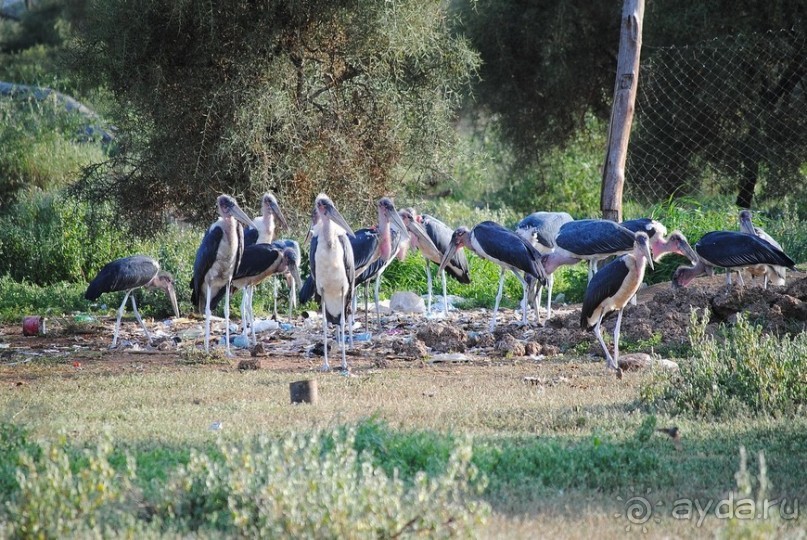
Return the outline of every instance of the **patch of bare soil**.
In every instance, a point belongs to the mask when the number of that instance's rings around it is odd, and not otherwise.
[[[4,384],[25,385],[30,379],[53,373],[68,377],[87,370],[103,373],[166,369],[252,370],[257,369],[298,372],[319,370],[322,364],[322,334],[319,320],[309,315],[286,322],[258,334],[258,347],[232,348],[233,357],[225,357],[221,346],[215,347],[215,355],[201,353],[203,320],[196,318],[146,322],[155,339],[149,344],[134,320],[123,321],[119,348],[109,350],[115,318],[105,318],[81,325],[69,318],[48,321],[48,333],[40,336],[22,336],[22,324],[0,326],[0,381]],[[448,319],[393,313],[382,317],[382,327],[357,328],[353,349],[348,349],[348,363],[353,371],[393,367],[417,368],[428,362],[437,362],[484,365],[517,357],[546,358],[574,349],[576,353],[602,354],[594,336],[580,327],[580,304],[554,307],[552,319],[545,324],[537,325],[531,312],[529,326],[520,325],[520,313],[505,309],[499,311],[499,325],[492,334],[488,330],[490,311],[481,309],[452,312]],[[807,326],[807,276],[802,272],[789,273],[787,286],[764,289],[752,284],[725,286],[725,275],[697,278],[686,288],[674,290],[668,282],[640,289],[637,306],[628,306],[623,316],[621,342],[648,343],[658,350],[674,351],[686,343],[691,309],[708,309],[712,314],[712,326],[735,320],[739,312],[772,334],[801,333]],[[331,366],[339,366],[339,347],[329,338]],[[222,321],[214,321],[212,336],[216,342],[223,333]],[[615,317],[603,324],[608,333],[613,331]],[[18,369],[29,364],[37,369]]]

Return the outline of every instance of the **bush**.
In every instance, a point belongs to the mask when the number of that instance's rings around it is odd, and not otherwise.
[[[26,452],[21,453],[16,478],[19,488],[6,504],[7,515],[14,517],[8,523],[9,536],[16,538],[48,538],[98,536],[104,531],[121,530],[134,524],[134,506],[129,498],[131,491],[131,482],[135,477],[133,460],[128,459],[125,471],[121,474],[116,473],[109,460],[112,450],[111,437],[104,436],[94,451],[86,450],[82,458],[86,461],[80,471],[74,472],[76,463],[71,461],[65,437],[58,443],[44,449],[40,458]]]
[[[690,325],[689,336],[695,357],[679,364],[681,370],[676,374],[661,374],[649,385],[642,389],[643,401],[672,406],[676,411],[705,415],[726,415],[745,410],[755,413],[795,413],[807,402],[807,386],[804,382],[804,374],[807,369],[807,334],[801,333],[793,338],[786,336],[764,335],[761,327],[751,325],[742,315],[738,315],[737,322],[734,326],[721,325],[717,336],[707,335],[708,313],[700,318],[693,309]]]
[[[466,442],[455,448],[443,473],[433,477],[418,471],[411,483],[404,482],[395,471],[391,476],[371,462],[369,457],[355,451],[355,432],[349,431],[346,435],[333,434],[295,435],[281,441],[271,441],[261,436],[251,447],[237,448],[222,442],[219,447],[223,459],[218,460],[194,451],[187,466],[180,468],[166,486],[159,512],[165,519],[181,523],[190,530],[211,529],[247,537],[389,537],[417,533],[438,537],[471,535],[489,512],[488,506],[469,498],[477,470],[471,463],[471,444]]]

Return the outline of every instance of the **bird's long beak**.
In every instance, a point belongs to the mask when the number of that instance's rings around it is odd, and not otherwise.
[[[233,216],[239,221],[246,226],[249,226],[257,229],[258,227],[254,222],[238,205],[234,205],[230,210]]]
[[[289,265],[288,270],[294,281],[296,285],[297,290],[300,290],[302,286],[302,282],[300,274],[300,270],[298,264],[294,263],[296,264]]]
[[[273,212],[279,221],[282,227],[288,229],[288,223],[286,219],[280,209],[279,205],[273,202],[270,205]]]
[[[415,235],[419,246],[422,251],[430,250],[433,252],[439,252],[439,251],[434,243],[428,235],[426,231],[421,224],[414,220],[411,221],[407,227],[409,233]]]
[[[398,231],[402,234],[408,234],[408,230],[405,223],[403,221],[398,212],[393,210],[393,211],[388,212],[391,222]]]
[[[441,259],[440,264],[438,270],[438,274],[443,271],[448,262],[454,255],[457,252],[458,248],[457,244],[452,241],[450,245],[448,250],[446,251]]]
[[[648,264],[651,270],[654,270],[654,265],[652,255],[652,253],[649,242],[647,242],[643,244],[643,250],[647,260],[647,264]]]
[[[355,235],[352,229],[348,224],[344,218],[339,212],[336,208],[331,206],[328,211],[329,218],[342,228],[352,237],[356,236]]]
[[[700,260],[699,256],[695,250],[691,246],[684,236],[681,234],[682,241],[680,242],[681,248],[685,255],[693,264],[698,262]]]
[[[176,318],[179,318],[180,316],[175,290],[173,284],[169,283],[166,287],[166,291],[169,297]]]

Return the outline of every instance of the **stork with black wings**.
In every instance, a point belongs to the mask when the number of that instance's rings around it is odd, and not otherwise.
[[[587,330],[593,329],[606,357],[607,367],[615,370],[621,378],[621,372],[618,365],[619,347],[619,338],[623,309],[638,290],[644,278],[645,268],[648,263],[652,270],[653,264],[649,238],[645,232],[636,232],[634,238],[634,246],[632,252],[623,255],[608,264],[594,275],[585,292],[581,314],[581,327]],[[601,334],[601,324],[604,318],[616,311],[618,315],[614,333],[614,354],[611,356]]]
[[[89,285],[85,293],[85,298],[92,301],[96,300],[101,294],[109,292],[125,291],[125,295],[118,311],[111,348],[116,347],[118,339],[122,315],[128,298],[131,296],[132,307],[136,318],[145,333],[147,340],[151,343],[151,337],[137,309],[133,291],[142,287],[164,289],[169,296],[175,316],[179,318],[179,311],[172,276],[168,273],[160,270],[160,264],[154,259],[144,255],[136,255],[112,261],[103,267]]]
[[[523,285],[523,303],[522,324],[527,325],[527,286],[526,275],[546,285],[546,273],[541,262],[541,254],[531,245],[514,232],[493,221],[485,221],[470,229],[463,227],[456,229],[452,235],[449,247],[441,260],[439,271],[442,271],[450,259],[461,247],[466,247],[481,257],[497,264],[501,269],[498,291],[491,321],[489,327],[492,332],[495,327],[497,310],[502,296],[505,277],[508,270],[512,271]]]
[[[234,198],[228,195],[220,195],[217,200],[218,220],[211,225],[204,237],[196,254],[193,277],[191,281],[192,294],[191,299],[194,308],[205,313],[205,350],[209,352],[211,309],[211,301],[223,288],[225,299],[224,311],[227,354],[230,354],[229,324],[230,283],[234,274],[237,272],[244,248],[243,225],[255,227],[253,222],[238,205]]]

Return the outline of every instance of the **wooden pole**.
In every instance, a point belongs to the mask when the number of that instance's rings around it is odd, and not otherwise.
[[[316,405],[318,401],[318,388],[316,380],[303,380],[290,383],[290,395],[291,403],[309,403],[313,405]]]
[[[644,0],[625,0],[623,8],[615,87],[601,191],[601,207],[603,218],[615,221],[622,221],[622,199],[628,142],[633,118],[638,79],[644,6]]]

